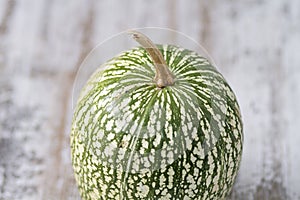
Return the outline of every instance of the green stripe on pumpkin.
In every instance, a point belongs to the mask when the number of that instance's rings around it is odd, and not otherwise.
[[[160,89],[154,84],[155,68],[147,52],[141,47],[126,51],[104,64],[105,71],[99,70],[91,77],[82,91],[74,114],[71,135],[72,158],[76,179],[83,199],[202,199],[222,199],[227,195],[233,184],[240,163],[242,148],[242,124],[237,101],[234,94],[220,73],[210,64],[208,60],[192,51],[169,45],[157,45],[168,65],[175,76],[175,85]]]

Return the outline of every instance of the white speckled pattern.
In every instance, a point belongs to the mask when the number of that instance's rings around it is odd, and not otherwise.
[[[136,48],[125,52],[105,64],[105,70],[96,72],[90,79],[82,92],[73,118],[72,135],[72,152],[74,169],[83,199],[94,199],[97,195],[103,199],[168,199],[218,199],[223,198],[227,195],[231,188],[239,166],[242,149],[242,127],[238,105],[232,91],[223,78],[209,62],[204,58],[191,51],[169,45],[159,46],[176,80],[175,85],[161,89],[157,88],[153,82],[154,72],[153,64],[144,49]]]

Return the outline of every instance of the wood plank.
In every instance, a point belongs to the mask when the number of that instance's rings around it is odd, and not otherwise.
[[[84,1],[74,1],[63,4],[59,1],[48,2],[44,1],[23,1],[18,3],[10,27],[10,31],[7,35],[9,47],[7,51],[7,61],[6,65],[8,69],[5,75],[11,76],[6,80],[11,89],[9,99],[11,103],[9,112],[13,113],[5,117],[7,121],[11,121],[12,130],[2,126],[2,131],[7,134],[1,137],[1,154],[9,153],[1,164],[1,173],[3,182],[1,178],[1,198],[6,199],[68,199],[78,199],[78,193],[75,185],[70,161],[69,142],[69,132],[66,127],[66,122],[68,110],[70,92],[72,88],[72,80],[76,71],[76,66],[81,56],[81,49],[84,49],[84,34],[82,24],[89,14],[80,10],[86,6]],[[50,8],[49,13],[45,15],[44,11]],[[65,16],[76,16],[76,18],[69,18]],[[79,15],[74,13],[82,13]]]
[[[215,23],[211,23],[211,51],[219,68],[235,90],[241,106],[244,122],[245,145],[241,169],[231,199],[294,199],[298,197],[297,190],[293,189],[295,196],[290,197],[290,184],[286,181],[288,172],[292,169],[285,163],[288,163],[287,151],[290,145],[287,139],[284,122],[288,120],[284,114],[285,106],[281,104],[289,99],[285,92],[287,79],[286,75],[286,68],[282,63],[284,59],[281,55],[285,45],[285,38],[288,38],[289,32],[285,31],[290,21],[288,17],[282,13],[287,5],[285,1],[278,1],[270,3],[262,1],[251,1],[240,3],[234,2],[218,3],[210,13],[212,19]],[[294,161],[299,164],[299,159]],[[298,188],[300,184],[296,184]]]
[[[300,1],[293,1],[285,5],[284,10],[285,14],[289,21],[286,23],[285,30],[285,42],[282,47],[282,59],[281,63],[284,69],[285,84],[283,86],[283,92],[282,94],[285,98],[286,103],[279,105],[283,107],[283,112],[284,120],[281,122],[284,129],[284,139],[287,143],[285,151],[287,156],[285,160],[284,167],[286,169],[285,174],[285,183],[288,187],[287,188],[288,197],[291,199],[300,199],[300,194],[299,190],[300,186],[300,180],[299,171],[300,167],[299,148],[300,137],[299,132],[300,126],[299,122],[300,118],[298,114],[300,110],[299,102],[300,96],[300,70],[299,65],[300,61],[299,52],[300,36],[299,38],[300,29],[299,25],[300,9]]]
[[[46,199],[78,199],[79,195],[76,184],[74,180],[73,171],[71,166],[69,138],[70,132],[70,121],[72,112],[71,105],[71,98],[73,83],[77,71],[83,59],[91,48],[90,42],[89,38],[92,32],[93,18],[93,4],[87,4],[82,0],[65,2],[59,1],[54,1],[52,7],[52,11],[49,15],[47,44],[48,48],[44,55],[51,55],[55,58],[51,60],[46,60],[50,58],[46,56],[44,62],[52,64],[48,66],[58,74],[55,78],[57,82],[55,86],[57,91],[56,100],[52,100],[51,107],[55,107],[54,114],[51,118],[54,125],[52,140],[56,144],[50,151],[52,155],[49,165],[53,167],[47,168],[45,176],[45,187],[41,189],[45,192],[43,198]],[[53,168],[57,169],[53,173]]]
[[[32,55],[32,51],[31,47],[33,41],[32,37],[35,33],[36,20],[39,13],[39,2],[29,9],[23,2],[14,1],[14,6],[12,10],[6,13],[10,13],[10,19],[6,18],[8,22],[5,26],[4,32],[0,39],[5,42],[5,51],[1,52],[4,58],[3,69],[1,76],[1,92],[4,88],[4,93],[1,93],[6,101],[1,102],[1,111],[4,110],[4,115],[1,119],[1,134],[0,138],[1,156],[0,166],[1,170],[0,181],[0,199],[10,199],[35,198],[38,193],[38,184],[41,172],[43,171],[43,164],[45,156],[40,150],[39,145],[43,145],[47,144],[41,137],[40,131],[44,113],[35,108],[39,105],[26,93],[30,91],[30,87],[35,88],[28,76],[29,66],[28,62]],[[25,31],[25,26],[24,22],[28,20],[31,23]],[[38,143],[39,139],[43,142]],[[23,37],[24,41],[19,39]],[[8,1],[9,4],[13,1]]]
[[[0,34],[3,35],[7,31],[8,25],[10,21],[12,15],[14,11],[15,5],[15,1],[1,1],[0,4]]]

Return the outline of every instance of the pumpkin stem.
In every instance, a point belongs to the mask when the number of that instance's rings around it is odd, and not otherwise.
[[[145,35],[139,32],[134,30],[130,30],[129,33],[133,35],[133,37],[147,52],[150,56],[154,64],[156,70],[156,74],[155,75],[154,80],[158,88],[163,88],[167,86],[171,86],[175,84],[174,76],[170,70],[165,60],[164,59],[162,54],[155,44]]]

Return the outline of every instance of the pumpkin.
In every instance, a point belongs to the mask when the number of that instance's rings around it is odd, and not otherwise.
[[[231,191],[241,160],[243,136],[240,109],[233,91],[223,77],[211,63],[208,59],[193,51],[172,45],[156,45],[147,37],[138,31],[131,31],[133,37],[141,46],[123,52],[103,64],[90,78],[82,90],[74,112],[71,131],[71,147],[73,168],[82,199],[122,200],[127,199],[202,199],[224,199]]]

